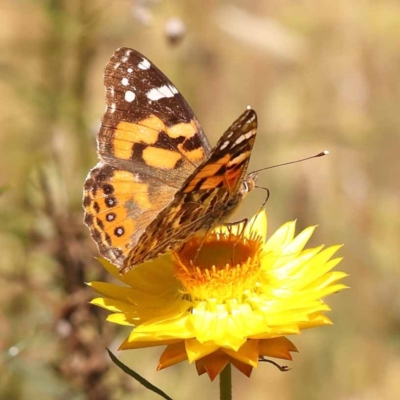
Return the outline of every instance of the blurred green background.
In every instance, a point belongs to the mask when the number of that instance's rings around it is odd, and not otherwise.
[[[0,5],[0,189],[0,252],[0,399],[157,399],[108,362],[104,347],[115,349],[130,329],[119,329],[104,321],[107,314],[86,304],[94,296],[82,282],[105,278],[103,270],[94,258],[98,254],[82,221],[82,184],[90,167],[96,163],[95,137],[105,105],[102,70],[115,49],[123,45],[139,50],[169,76],[190,103],[213,144],[233,120],[250,104],[259,114],[259,131],[249,170],[302,158],[328,148],[330,156],[263,172],[258,183],[272,191],[267,206],[270,233],[287,220],[298,219],[298,228],[319,223],[312,244],[346,244],[340,252],[344,259],[338,268],[350,274],[345,282],[352,288],[328,299],[333,327],[311,330],[291,339],[301,351],[289,365],[293,370],[283,374],[269,364],[261,364],[250,379],[234,372],[235,399],[340,399],[363,400],[400,398],[400,268],[399,261],[400,207],[400,2],[391,0],[373,1],[324,0],[212,1],[1,0]],[[119,358],[177,400],[218,398],[218,382],[210,383],[207,376],[197,377],[194,366],[184,363],[160,372],[155,371],[161,348],[119,353]],[[240,216],[250,216],[262,204],[264,191],[255,191],[241,208]]]

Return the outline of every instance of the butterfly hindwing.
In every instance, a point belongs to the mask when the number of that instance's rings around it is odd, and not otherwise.
[[[85,183],[83,204],[85,209],[85,222],[88,226],[92,235],[98,246],[100,253],[116,265],[122,265],[127,256],[149,224],[154,220],[159,213],[161,204],[168,204],[175,193],[175,189],[166,185],[162,191],[158,190],[159,182],[155,179],[148,176],[141,180],[140,175],[99,162],[96,167],[91,170]]]

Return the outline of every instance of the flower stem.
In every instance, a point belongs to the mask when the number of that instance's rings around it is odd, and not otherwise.
[[[232,400],[232,374],[231,365],[229,362],[220,374],[220,400]]]

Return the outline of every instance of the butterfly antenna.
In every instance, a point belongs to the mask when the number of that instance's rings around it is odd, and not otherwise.
[[[279,164],[268,167],[262,168],[258,170],[253,171],[250,173],[254,174],[258,173],[258,172],[283,166],[297,163],[312,159],[317,158],[328,155],[329,153],[329,151],[325,150],[315,155],[289,162]]]
[[[265,170],[283,166],[297,163],[312,159],[321,157],[329,154],[329,151],[325,150],[315,155],[289,162],[283,163],[253,171],[249,174],[251,175],[255,178],[256,177],[258,172]],[[270,195],[270,190],[265,187],[255,185],[254,187],[258,189],[261,189],[266,191],[266,196],[264,201],[260,208],[259,212],[261,212],[265,207]]]

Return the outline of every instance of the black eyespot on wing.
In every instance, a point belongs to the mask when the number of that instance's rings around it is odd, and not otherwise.
[[[103,188],[104,193],[107,195],[114,193],[114,187],[110,184],[103,184],[102,188]]]
[[[122,227],[117,227],[116,229],[115,227],[114,233],[117,237],[121,237],[125,232],[124,228]]]
[[[109,222],[114,221],[116,217],[116,214],[111,212],[112,213],[108,213],[106,216],[106,220]]]
[[[117,199],[115,197],[111,196],[105,199],[105,202],[106,206],[110,208],[115,206],[117,203]]]

